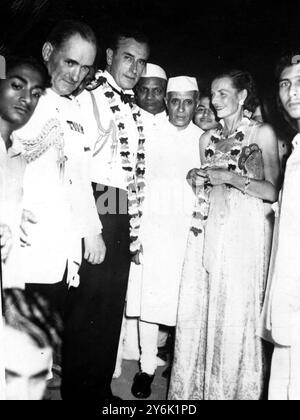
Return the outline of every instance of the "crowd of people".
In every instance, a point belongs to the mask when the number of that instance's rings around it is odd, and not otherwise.
[[[98,41],[92,28],[82,22],[69,20],[58,23],[44,41],[41,63],[36,58],[6,57],[7,77],[0,81],[0,200],[1,275],[4,349],[0,356],[6,372],[6,399],[42,399],[53,365],[61,366],[61,395],[63,400],[117,401],[111,390],[111,379],[120,375],[123,357],[139,359],[140,369],[134,377],[131,390],[134,397],[144,399],[151,395],[151,385],[160,362],[158,348],[165,344],[174,328],[175,332],[167,400],[259,400],[266,398],[288,400],[300,399],[300,278],[297,261],[300,223],[297,194],[300,117],[300,65],[292,54],[281,59],[277,69],[278,109],[296,135],[285,167],[282,163],[282,144],[271,125],[264,122],[253,78],[247,71],[229,69],[213,77],[210,85],[200,91],[195,75],[168,77],[161,65],[150,63],[150,43],[145,35],[132,29],[113,34],[106,50],[106,69],[97,69]]]

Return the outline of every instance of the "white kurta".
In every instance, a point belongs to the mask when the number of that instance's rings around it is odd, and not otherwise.
[[[300,198],[299,194],[300,174],[300,133],[293,140],[293,152],[287,162],[284,184],[282,194],[279,219],[274,234],[273,252],[270,271],[269,282],[262,319],[263,323],[263,331],[262,336],[266,339],[272,341],[275,345],[272,364],[269,394],[269,398],[278,400],[285,399],[300,400],[300,358],[299,354],[300,344],[300,267],[299,260],[300,238]]]
[[[300,238],[300,199],[298,194],[300,178],[300,134],[298,134],[293,141],[294,150],[287,162],[286,170],[281,202],[278,232],[276,232],[275,243],[273,251],[273,264],[266,302],[264,310],[266,330],[270,332],[271,336],[275,343],[284,346],[289,346],[293,340],[294,317],[300,310],[300,269],[299,260]]]
[[[195,199],[193,192],[186,180],[187,172],[194,167],[200,167],[199,146],[199,140],[203,131],[192,123],[184,130],[179,130],[168,122],[158,132],[154,130],[147,138],[146,151],[146,193],[145,208],[141,226],[141,239],[143,246],[143,265],[139,267],[132,266],[127,298],[127,316],[140,316],[143,321],[173,326],[176,324],[176,319],[179,289],[182,267]]]
[[[23,148],[14,140],[12,146],[6,151],[5,143],[0,136],[0,223],[6,225],[10,228],[12,235],[12,247],[8,257],[3,267],[3,283],[4,287],[23,287],[23,283],[21,273],[19,267],[19,227],[21,220],[22,207],[23,189],[23,181],[26,163],[22,155]]]
[[[77,100],[61,97],[49,88],[46,95],[42,97],[32,118],[26,126],[17,133],[18,137],[24,142],[33,139],[40,138],[35,149],[31,150],[27,143],[26,149],[33,160],[27,167],[24,185],[24,208],[31,211],[36,216],[38,223],[34,225],[29,225],[29,238],[31,246],[22,249],[22,259],[21,266],[25,283],[36,283],[53,284],[61,281],[68,261],[69,265],[69,279],[73,278],[78,269],[81,262],[81,238],[101,233],[101,223],[98,217],[92,190],[90,179],[91,146],[86,136],[80,108]],[[62,156],[66,157],[64,169],[60,167],[59,163]],[[44,136],[40,136],[47,126],[53,128]]]

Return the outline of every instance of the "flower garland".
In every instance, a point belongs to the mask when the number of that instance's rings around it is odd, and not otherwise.
[[[128,195],[128,209],[130,220],[130,250],[132,254],[137,254],[143,249],[139,238],[140,225],[143,212],[143,205],[145,198],[145,141],[144,130],[139,107],[134,103],[130,103],[131,111],[139,133],[139,138],[136,161],[135,168],[132,162],[129,146],[129,141],[123,117],[116,99],[116,95],[112,88],[108,83],[102,71],[98,71],[95,76],[95,80],[86,88],[91,91],[102,85],[104,95],[108,101],[111,110],[114,116],[117,128],[117,137],[120,148],[120,153],[122,161],[122,167],[126,174],[126,180]]]
[[[207,219],[209,210],[209,193],[212,187],[209,182],[205,182],[203,186],[199,188],[199,189],[192,219],[191,231],[197,236],[203,232],[205,223]],[[238,161],[243,149],[243,143],[245,136],[245,134],[250,124],[251,120],[246,117],[243,117],[240,125],[234,133],[227,138],[233,137],[234,141],[233,146],[228,154],[227,167],[228,171],[234,171],[239,168]],[[215,156],[217,144],[224,139],[223,132],[223,127],[221,124],[216,129],[212,130],[210,141],[205,151],[205,156],[208,162],[201,167],[204,169],[208,169],[210,165],[214,166],[213,157]]]

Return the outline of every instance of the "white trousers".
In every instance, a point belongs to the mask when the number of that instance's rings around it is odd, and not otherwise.
[[[159,325],[155,324],[149,323],[139,320],[139,331],[140,339],[141,355],[140,359],[141,371],[146,373],[150,375],[154,374],[157,368],[157,355],[158,347],[157,349],[159,330]]]

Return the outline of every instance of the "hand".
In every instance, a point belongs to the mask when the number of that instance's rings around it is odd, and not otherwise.
[[[188,172],[187,179],[189,181],[191,181],[193,187],[197,187],[202,186],[205,181],[207,178],[207,172],[206,170],[194,168]]]
[[[141,250],[135,253],[132,257],[132,262],[136,264],[137,265],[141,265],[142,263],[143,252],[143,248],[141,245]]]
[[[12,244],[12,237],[11,232],[8,226],[4,225],[0,225],[0,235],[1,255],[1,259],[3,263],[7,258],[11,248]]]
[[[106,253],[106,247],[103,238],[102,234],[97,234],[99,235],[84,238],[84,242],[85,250],[84,259],[85,259],[90,263],[93,265],[101,264],[104,261]]]
[[[214,186],[226,184],[231,184],[232,180],[232,173],[225,169],[209,169],[207,170],[208,180],[212,186]]]
[[[22,247],[31,246],[31,244],[29,240],[28,232],[28,228],[29,224],[37,224],[38,222],[37,218],[36,217],[31,211],[27,210],[23,210],[20,228],[20,237],[21,245]]]

